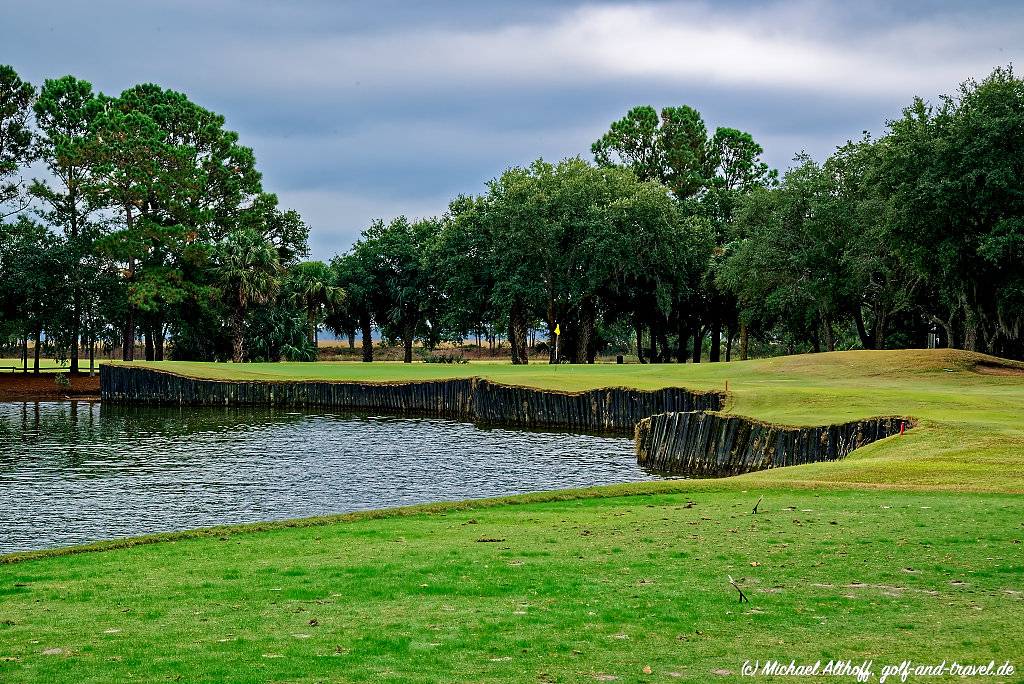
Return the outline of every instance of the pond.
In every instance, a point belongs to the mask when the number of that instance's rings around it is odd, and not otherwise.
[[[659,478],[637,465],[631,438],[485,428],[457,421],[263,409],[220,409],[128,407],[85,402],[0,403],[0,553],[48,548],[121,537],[215,525],[285,519],[413,504],[655,479]]]

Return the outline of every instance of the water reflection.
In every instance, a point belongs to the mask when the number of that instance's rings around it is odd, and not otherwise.
[[[84,402],[0,403],[0,553],[65,545],[116,537],[220,524],[289,518],[425,502],[654,479],[636,464],[632,441],[625,438],[478,428],[472,424],[440,419],[416,419],[255,408],[171,408],[127,407]]]

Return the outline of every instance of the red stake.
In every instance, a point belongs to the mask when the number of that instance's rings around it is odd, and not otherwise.
[[[901,437],[904,433],[905,426],[905,422],[901,421],[900,431],[899,433]]]

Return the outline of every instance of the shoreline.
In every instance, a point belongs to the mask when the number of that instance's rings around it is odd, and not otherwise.
[[[193,540],[257,535],[285,530],[324,527],[373,521],[435,516],[541,504],[554,504],[607,499],[628,499],[663,496],[736,493],[753,503],[762,495],[782,496],[804,492],[827,492],[831,494],[855,494],[859,492],[886,493],[897,495],[927,495],[948,493],[947,488],[907,483],[850,483],[807,480],[769,481],[756,479],[757,472],[745,474],[713,478],[675,478],[653,481],[625,483],[578,488],[554,489],[502,496],[440,501],[296,518],[218,525],[113,538],[79,544],[41,549],[0,553],[0,568],[34,561]],[[979,488],[960,491],[955,494],[983,497],[1019,496],[1019,492]]]
[[[55,381],[55,373],[49,372],[39,374],[16,372],[12,373],[0,373],[0,402],[62,401],[67,400],[92,401],[100,401],[100,379],[98,373],[91,377],[86,374],[68,376],[70,383],[69,387],[58,386]]]

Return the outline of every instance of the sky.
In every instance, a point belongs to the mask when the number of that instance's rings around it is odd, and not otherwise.
[[[1024,3],[1012,1],[792,2],[699,2],[407,1],[127,0],[0,0],[0,59],[35,84],[70,73],[112,96],[137,83],[151,82],[186,93],[194,101],[221,114],[255,152],[266,190],[277,193],[284,207],[297,209],[311,227],[312,256],[325,259],[345,250],[372,219],[439,215],[456,194],[483,192],[486,182],[510,166],[577,155],[589,158],[590,144],[633,105],[690,105],[702,113],[709,127],[726,126],[747,130],[765,149],[764,159],[781,170],[802,150],[821,160],[837,146],[867,130],[877,133],[917,95],[934,102],[969,77],[982,78],[995,66],[1021,62],[1024,51]]]

